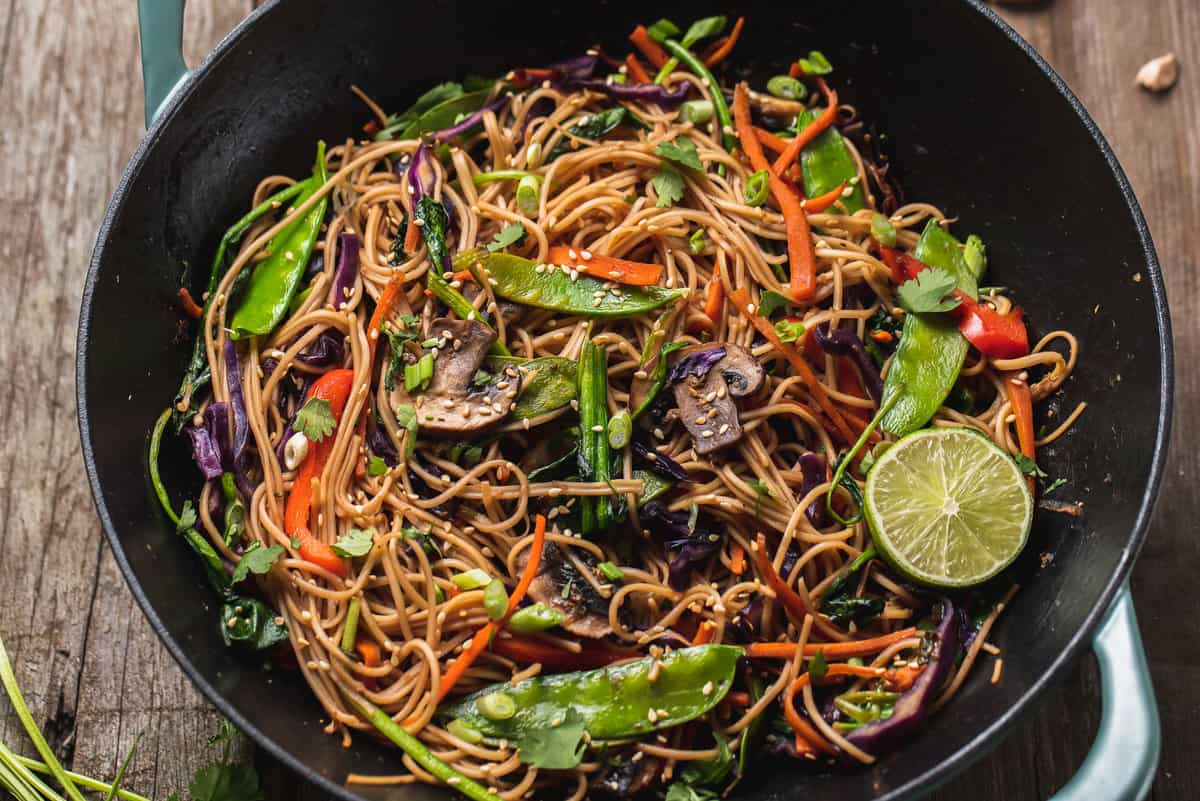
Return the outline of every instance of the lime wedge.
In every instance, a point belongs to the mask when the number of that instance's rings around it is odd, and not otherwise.
[[[1027,542],[1034,505],[1023,475],[1012,458],[987,438],[966,428],[937,428],[917,431],[899,440],[876,461],[867,478],[864,507],[877,549],[898,572],[919,583],[949,589],[973,586],[993,577],[1014,560]]]

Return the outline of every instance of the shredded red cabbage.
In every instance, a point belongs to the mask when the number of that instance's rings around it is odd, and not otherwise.
[[[352,232],[345,231],[339,234],[339,254],[338,264],[330,292],[329,301],[337,308],[341,308],[343,304],[347,303],[353,291],[358,273],[361,242],[358,236]]]

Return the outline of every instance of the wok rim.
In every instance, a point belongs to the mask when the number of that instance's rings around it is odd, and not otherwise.
[[[1116,182],[1139,237],[1152,297],[1159,344],[1158,412],[1150,472],[1134,523],[1118,563],[1079,628],[1041,676],[1011,706],[946,759],[929,766],[920,775],[875,797],[880,801],[897,801],[931,792],[997,748],[1013,727],[1035,708],[1035,703],[1078,659],[1127,576],[1146,539],[1165,471],[1174,405],[1174,360],[1171,324],[1162,271],[1146,220],[1126,175],[1112,149],[1083,104],[1048,62],[1004,20],[979,0],[965,0],[968,8],[996,27],[1048,79],[1088,132]],[[104,255],[115,222],[152,145],[174,121],[182,103],[261,19],[281,5],[281,0],[267,0],[232,29],[173,92],[132,155],[117,184],[102,221],[85,279],[76,342],[76,395],[78,424],[85,470],[104,534],[133,596],[166,649],[201,694],[261,749],[325,792],[342,801],[362,801],[364,796],[324,775],[278,744],[232,705],[191,663],[152,605],[132,569],[105,501],[95,462],[86,381],[94,295]]]

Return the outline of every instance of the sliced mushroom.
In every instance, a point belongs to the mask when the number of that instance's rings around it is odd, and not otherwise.
[[[765,371],[749,352],[740,346],[725,343],[692,347],[684,351],[678,366],[684,364],[684,359],[699,357],[697,361],[703,364],[703,355],[721,349],[725,354],[702,374],[696,375],[699,370],[686,372],[673,386],[679,417],[692,435],[696,455],[705,455],[735,442],[741,438],[742,431],[734,398],[751,395],[761,387],[765,378]]]
[[[568,554],[552,542],[547,542],[544,547],[537,574],[526,592],[530,598],[563,612],[565,619],[561,627],[577,636],[595,639],[606,637],[613,632],[608,619],[609,601],[600,595],[592,581],[583,575]],[[581,554],[578,559],[589,571],[594,567],[590,556]],[[518,567],[522,569],[529,558],[526,550],[518,559]]]
[[[411,397],[401,383],[396,386],[390,397],[392,405],[412,404],[416,411],[418,424],[423,434],[448,435],[478,431],[495,424],[509,413],[521,389],[520,372],[511,366],[481,386],[475,386],[473,381],[491,345],[497,339],[496,334],[481,322],[439,318],[431,322],[430,337],[440,341],[434,362],[433,375],[428,389]]]

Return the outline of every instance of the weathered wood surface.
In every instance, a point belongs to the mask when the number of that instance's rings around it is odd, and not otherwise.
[[[93,775],[110,775],[139,733],[141,744],[126,785],[157,799],[185,786],[194,769],[212,756],[205,739],[217,729],[218,717],[184,678],[144,621],[102,539],[82,473],[74,416],[74,335],[83,276],[104,206],[141,134],[142,109],[134,3],[97,0],[0,0],[0,176],[0,262],[6,278],[0,313],[6,324],[0,343],[0,441],[7,443],[0,456],[0,626],[33,713],[70,766]],[[1200,727],[1200,644],[1192,610],[1199,598],[1191,572],[1200,561],[1200,497],[1192,484],[1200,469],[1192,443],[1200,433],[1200,379],[1190,368],[1200,354],[1200,323],[1186,312],[1200,293],[1197,277],[1200,225],[1200,6],[1195,0],[1162,0],[1135,6],[1115,0],[1059,0],[1027,10],[1002,9],[1003,15],[1051,61],[1084,102],[1112,143],[1142,202],[1162,260],[1172,301],[1178,369],[1177,407],[1171,459],[1152,537],[1135,570],[1134,589],[1165,728],[1163,758],[1152,798],[1160,801],[1200,799]],[[1042,799],[1067,780],[1086,752],[1099,715],[1096,669],[1086,659],[993,754],[932,796],[940,801]],[[187,50],[193,63],[250,9],[250,0],[193,0],[188,9]],[[1149,96],[1132,79],[1141,62],[1172,49],[1185,61],[1181,85],[1164,97]],[[309,797],[282,768],[259,759],[269,798]],[[25,744],[19,724],[7,706],[0,706],[0,742]]]

